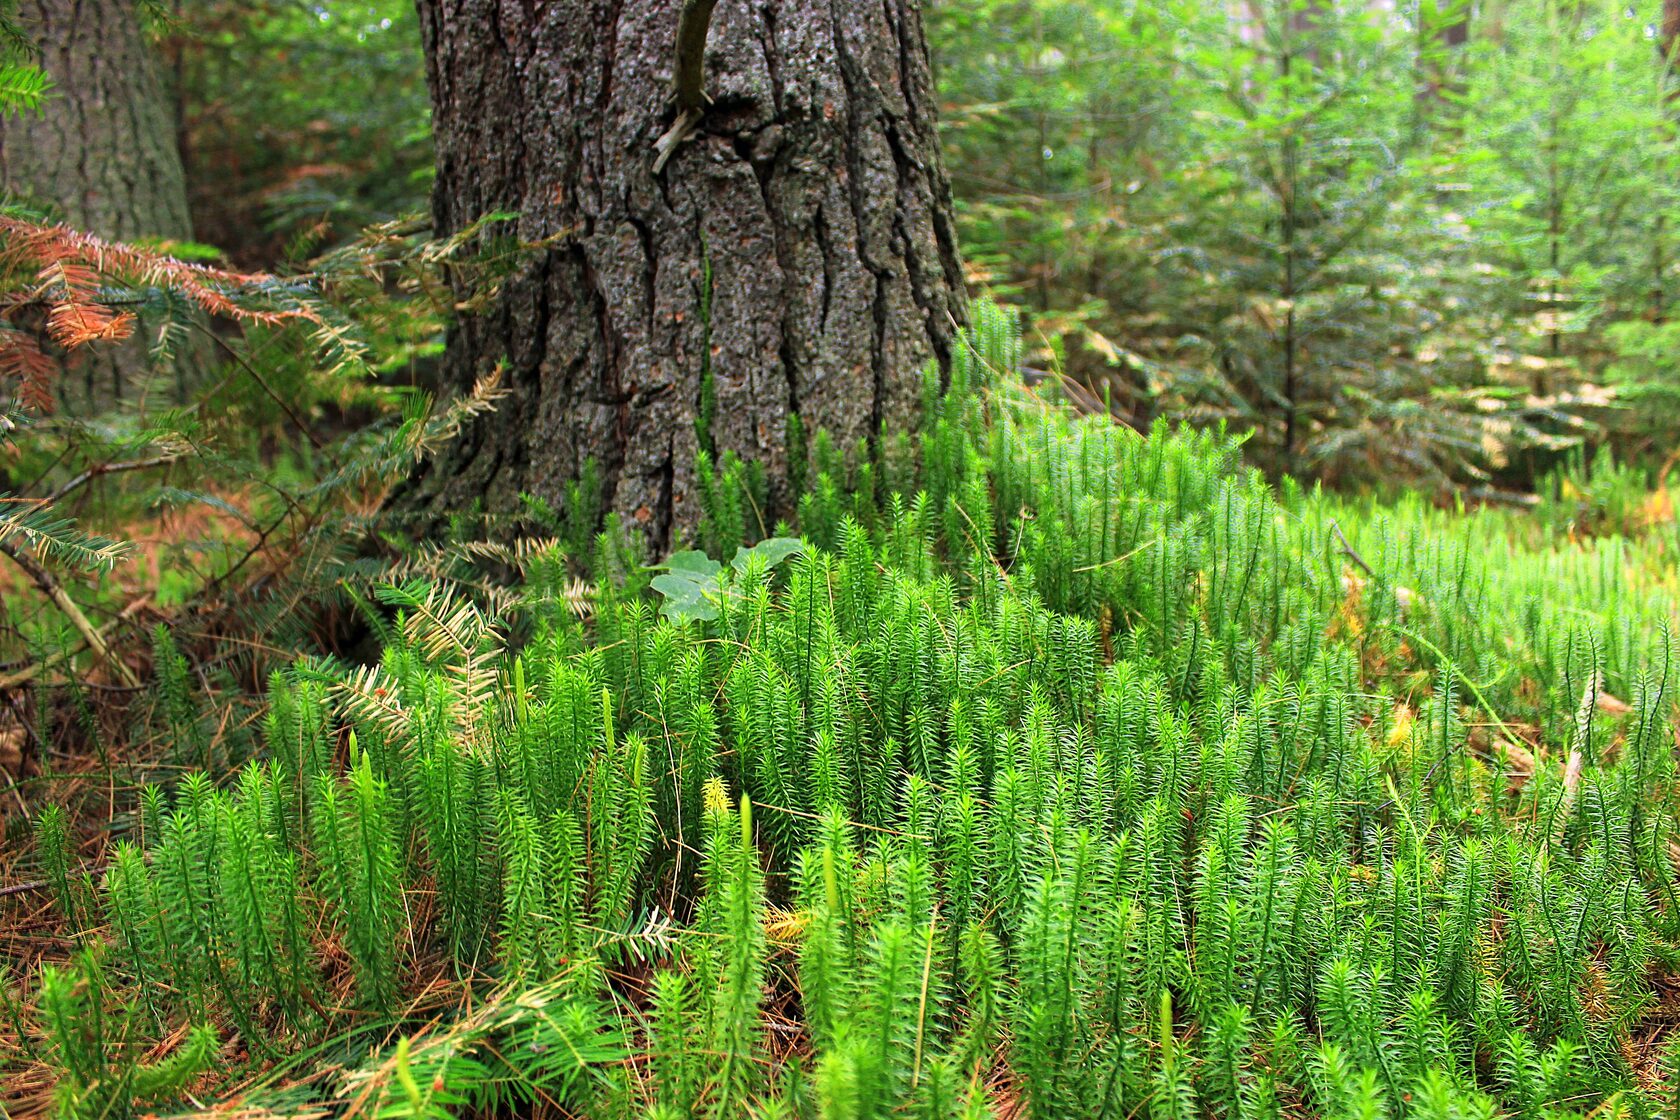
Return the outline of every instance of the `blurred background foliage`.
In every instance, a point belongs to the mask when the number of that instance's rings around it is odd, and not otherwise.
[[[1675,157],[1671,19],[1661,5],[1565,0],[1261,1],[1221,4],[1095,0],[993,0],[933,6],[931,24],[945,106],[946,147],[974,278],[1026,304],[1036,320],[1040,362],[1066,371],[1137,426],[1161,414],[1254,430],[1248,452],[1265,467],[1352,485],[1423,484],[1485,496],[1527,490],[1575,449],[1614,445],[1629,463],[1660,469],[1674,440]]]
[[[363,227],[424,210],[432,172],[428,102],[415,6],[402,1],[309,3],[288,0],[178,0],[168,14],[152,21],[165,67],[178,101],[179,145],[186,169],[195,234],[243,266],[267,268],[353,236]]]

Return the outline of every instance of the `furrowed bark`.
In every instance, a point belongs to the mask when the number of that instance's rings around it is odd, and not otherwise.
[[[924,362],[946,359],[964,306],[948,183],[938,155],[932,80],[917,0],[723,0],[696,34],[678,35],[679,19],[707,5],[664,0],[591,0],[535,7],[484,0],[420,0],[439,161],[433,213],[440,234],[458,230],[491,209],[517,210],[521,240],[560,239],[509,276],[489,311],[456,324],[445,357],[450,384],[463,389],[499,361],[506,361],[513,396],[428,469],[402,501],[431,510],[513,510],[522,489],[554,502],[591,456],[603,471],[606,502],[661,549],[697,522],[694,457],[702,446],[763,462],[771,482],[773,515],[787,512],[787,427],[796,413],[808,430],[827,428],[842,447],[914,417]],[[698,114],[693,129],[656,172],[656,144],[686,110]],[[686,108],[695,43],[703,43],[700,105]],[[717,404],[709,430],[696,430],[708,382]]]

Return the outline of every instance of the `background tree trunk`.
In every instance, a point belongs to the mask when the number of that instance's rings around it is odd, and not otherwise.
[[[1457,110],[1447,104],[1450,96],[1462,96],[1466,85],[1462,73],[1464,47],[1469,43],[1471,10],[1470,0],[1426,0],[1418,8],[1419,32],[1419,65],[1420,73],[1419,110],[1426,120],[1446,109],[1446,115],[1456,118]]]
[[[71,225],[103,237],[127,241],[154,238],[188,240],[191,231],[182,166],[177,149],[171,102],[161,84],[132,0],[20,0],[17,19],[40,47],[42,68],[55,84],[40,113],[0,119],[0,185],[8,194],[45,208]],[[120,398],[147,366],[145,341],[137,339],[122,347],[97,349],[84,356],[76,374],[90,409]]]
[[[452,385],[463,387],[505,358],[512,396],[431,467],[413,495],[434,509],[459,510],[482,498],[490,510],[511,510],[521,489],[555,501],[591,456],[601,468],[606,502],[662,549],[699,518],[692,466],[698,449],[763,462],[772,491],[766,526],[788,507],[788,424],[796,414],[809,432],[825,427],[842,448],[914,416],[925,361],[946,361],[964,303],[949,187],[938,153],[932,83],[918,0],[721,0],[712,17],[703,73],[708,105],[695,131],[656,174],[654,142],[673,124],[678,0],[584,0],[536,7],[489,0],[419,0],[433,101],[438,170],[433,209],[440,234],[458,230],[492,209],[518,210],[521,239],[555,241],[505,280],[489,312],[465,318],[451,334],[445,365]]]

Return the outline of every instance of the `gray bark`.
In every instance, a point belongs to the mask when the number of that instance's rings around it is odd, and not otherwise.
[[[491,209],[517,209],[522,240],[559,239],[507,279],[489,312],[464,319],[452,332],[445,361],[450,381],[461,388],[505,358],[512,395],[418,481],[419,501],[435,509],[461,509],[482,498],[489,511],[512,510],[522,489],[554,502],[590,456],[602,467],[606,508],[620,512],[660,550],[698,519],[693,463],[703,445],[763,462],[772,485],[770,518],[787,510],[788,422],[793,415],[845,446],[914,418],[924,363],[947,358],[964,305],[948,183],[937,149],[933,87],[918,0],[719,0],[712,18],[703,71],[708,104],[694,132],[655,173],[655,142],[678,116],[672,88],[680,0],[588,0],[534,5],[495,0],[419,0],[433,102],[438,168],[433,212],[440,233],[455,232]],[[708,378],[717,402],[709,432],[695,425]]]
[[[55,86],[40,111],[0,120],[0,186],[8,195],[41,207],[72,226],[109,239],[132,241],[153,238],[190,240],[191,226],[172,113],[132,0],[20,0],[17,20],[40,47],[40,64]],[[136,339],[125,346],[83,353],[80,373],[90,405],[104,404],[113,393],[117,398],[146,364],[145,343]]]

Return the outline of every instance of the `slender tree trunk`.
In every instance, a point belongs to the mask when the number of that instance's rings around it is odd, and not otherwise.
[[[1465,84],[1461,71],[1464,48],[1469,42],[1471,10],[1470,0],[1426,0],[1418,9],[1418,74],[1416,104],[1421,125],[1427,126],[1434,117],[1445,116],[1444,127],[1449,130],[1456,129],[1458,112],[1449,99],[1463,95]]]
[[[1545,141],[1548,191],[1548,262],[1547,313],[1549,317],[1548,346],[1549,355],[1554,363],[1561,358],[1561,336],[1559,310],[1562,238],[1564,234],[1564,200],[1560,161],[1561,129],[1561,111],[1559,100],[1562,84],[1562,70],[1558,57],[1560,48],[1558,30],[1554,25],[1550,30],[1550,44],[1553,78],[1549,92],[1548,129]],[[1548,381],[1546,368],[1536,371],[1535,395],[1546,396]],[[1547,19],[1555,23],[1559,13],[1555,4],[1548,4]]]
[[[462,388],[504,360],[512,395],[419,478],[406,500],[436,510],[514,510],[521,490],[555,501],[591,458],[601,470],[605,502],[662,549],[699,519],[693,465],[700,449],[762,462],[771,486],[770,519],[789,510],[789,422],[828,430],[842,448],[911,419],[918,405],[921,370],[929,359],[946,362],[964,305],[948,184],[937,149],[932,81],[918,0],[721,0],[711,17],[697,125],[658,169],[654,143],[679,120],[673,85],[680,0],[573,0],[565,4],[519,5],[489,0],[419,0],[433,101],[438,168],[433,211],[440,234],[457,231],[492,209],[516,210],[520,238],[548,243],[503,282],[488,312],[464,318],[452,331],[444,364],[452,384]]]
[[[1327,61],[1322,55],[1319,31],[1329,11],[1326,0],[1286,0],[1282,36],[1287,44],[1285,51],[1315,68],[1325,65]]]
[[[127,241],[155,238],[186,240],[191,234],[182,166],[176,147],[171,103],[160,81],[132,0],[20,0],[17,19],[40,47],[42,67],[55,85],[41,112],[0,120],[0,185],[8,194],[45,208],[71,225],[103,237]],[[78,371],[86,406],[98,407],[125,396],[146,366],[145,342],[137,339],[125,346],[91,352]]]
[[[1280,295],[1285,307],[1285,326],[1282,340],[1283,360],[1283,395],[1285,402],[1283,453],[1285,469],[1293,473],[1296,469],[1296,447],[1301,388],[1299,384],[1297,322],[1296,318],[1297,270],[1299,260],[1298,233],[1299,140],[1292,127],[1283,138],[1283,165],[1280,192],[1284,273]],[[1279,67],[1283,82],[1284,110],[1290,112],[1294,94],[1290,81],[1296,61],[1298,27],[1294,21],[1302,12],[1293,12],[1283,33]],[[1314,65],[1309,57],[1302,64]]]
[[[1658,41],[1659,58],[1664,85],[1663,96],[1668,113],[1657,142],[1667,148],[1675,143],[1676,119],[1680,115],[1676,105],[1680,99],[1680,83],[1676,82],[1677,46],[1680,42],[1680,0],[1663,0]],[[1651,321],[1662,324],[1666,319],[1666,215],[1659,210],[1654,216],[1651,243]]]

